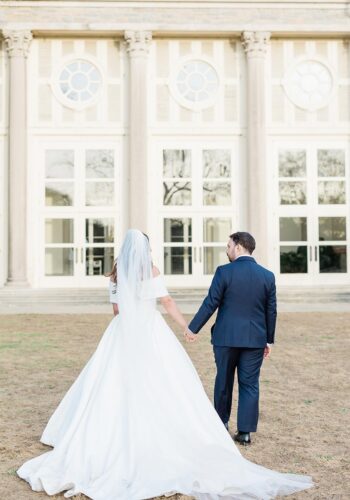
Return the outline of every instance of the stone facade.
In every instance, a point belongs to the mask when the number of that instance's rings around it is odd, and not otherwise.
[[[349,52],[350,12],[346,1],[228,1],[194,2],[41,1],[0,2],[0,28],[3,38],[0,65],[0,150],[3,160],[0,178],[2,201],[0,208],[0,284],[15,286],[105,286],[102,277],[111,264],[125,228],[132,226],[148,232],[154,242],[154,256],[172,286],[207,286],[217,264],[224,263],[222,231],[244,229],[251,231],[257,239],[257,259],[275,271],[281,284],[345,284],[349,274],[349,218],[350,59]],[[10,84],[8,100],[6,82]]]

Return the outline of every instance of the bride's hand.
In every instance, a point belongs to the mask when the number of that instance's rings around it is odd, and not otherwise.
[[[197,339],[197,335],[192,333],[187,327],[184,332],[184,335],[187,342],[195,342]]]

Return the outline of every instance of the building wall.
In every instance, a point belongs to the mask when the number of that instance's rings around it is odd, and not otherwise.
[[[273,244],[270,255],[270,263],[277,273],[284,270],[279,280],[284,283],[316,282],[322,278],[329,281],[341,269],[338,275],[340,282],[346,280],[349,257],[347,245],[349,232],[349,128],[350,113],[349,100],[350,90],[349,45],[347,40],[322,39],[292,39],[288,40],[271,40],[269,71],[268,148],[270,214],[269,219],[269,239]],[[297,225],[304,224],[306,233],[300,241],[286,241],[281,234],[283,224]],[[326,266],[327,253],[332,249],[341,254],[338,259],[338,271]],[[304,264],[296,264],[299,273],[291,276],[289,267],[294,257],[302,259]],[[303,165],[299,172],[287,172],[288,167],[297,157]],[[321,275],[319,266],[324,267]],[[279,267],[280,253],[282,261]],[[333,167],[338,161],[338,168]],[[306,279],[306,269],[309,275]]]
[[[170,39],[154,40],[150,52],[150,132],[149,191],[154,193],[149,199],[149,229],[153,242],[153,253],[158,264],[170,283],[175,285],[179,283],[179,277],[169,275],[183,272],[182,283],[207,285],[215,266],[225,258],[225,240],[232,227],[243,227],[246,214],[241,209],[240,198],[244,196],[245,182],[245,160],[244,156],[246,128],[245,95],[245,69],[243,49],[239,40],[225,39]],[[195,103],[186,98],[187,86],[181,83],[181,73],[186,64],[191,65],[194,60],[205,64],[209,72],[212,67],[218,77],[218,87],[211,100],[209,91],[208,99]],[[175,174],[170,174],[164,162],[170,161],[165,156],[182,153],[188,155],[189,171],[177,179]],[[216,174],[205,172],[204,161],[210,164],[227,162],[229,171],[221,181],[214,180]],[[182,225],[190,230],[190,236],[180,242],[176,227],[180,231]],[[180,186],[178,199],[166,197],[165,190],[172,191],[176,183]],[[206,236],[209,225],[216,234],[211,237]],[[188,190],[187,196],[180,197],[182,186]],[[226,191],[222,193],[222,181],[226,184]],[[204,79],[206,69],[200,70]],[[180,256],[182,252],[189,252],[187,256]]]
[[[151,2],[138,6],[117,2],[81,2],[28,2],[24,0],[2,7],[2,30],[31,30],[34,36],[27,60],[27,194],[25,219],[27,230],[27,278],[31,286],[104,286],[103,272],[109,268],[130,220],[141,220],[151,237],[155,260],[172,286],[207,286],[215,266],[225,260],[224,249],[227,232],[247,228],[258,232],[258,243],[265,253],[263,260],[277,275],[280,284],[344,284],[349,277],[349,196],[350,76],[348,36],[350,21],[346,2],[260,2],[226,3]],[[8,157],[8,56],[2,43],[0,58],[0,286],[7,280],[8,213],[7,202],[9,168],[16,168]],[[271,40],[260,44],[259,37],[246,48],[240,38],[248,26],[252,33],[271,33]],[[190,95],[185,78],[192,78],[199,90]],[[72,90],[73,80],[85,90]],[[153,41],[144,41],[144,34],[149,32]],[[146,88],[145,107],[140,97]],[[141,109],[130,106],[137,101]],[[198,96],[206,88],[207,96]]]
[[[125,51],[120,42],[112,39],[50,38],[36,38],[32,43],[28,64],[29,79],[28,86],[29,151],[28,170],[31,181],[36,180],[28,194],[28,223],[30,238],[28,248],[29,278],[33,286],[65,286],[73,281],[77,287],[82,283],[87,264],[89,248],[91,261],[95,252],[106,252],[94,260],[100,263],[100,274],[108,271],[111,266],[116,247],[124,230],[124,189],[127,86],[126,84]],[[89,67],[75,65],[88,64],[93,73],[97,68],[97,82],[91,82],[92,101],[81,92],[71,96],[69,89],[64,95],[61,91],[60,85],[71,87],[72,78],[85,78],[84,71],[89,75]],[[72,163],[71,170],[67,175],[59,172],[58,165],[64,158]],[[101,226],[107,223],[105,245],[92,233],[101,230]],[[70,236],[52,236],[55,226],[56,232],[69,225]],[[93,227],[88,245],[87,241],[88,224]],[[105,162],[112,162],[109,172],[103,170]],[[79,267],[78,276],[72,262],[68,263],[66,259],[75,261],[75,267]],[[101,170],[91,164],[100,161]],[[97,285],[98,277],[94,276],[92,285]],[[68,66],[70,73],[68,77],[64,72]],[[90,265],[89,273],[95,272]],[[105,281],[100,277],[101,285]],[[69,273],[65,278],[62,273]]]

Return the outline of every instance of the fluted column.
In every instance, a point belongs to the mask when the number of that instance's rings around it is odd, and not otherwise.
[[[3,35],[7,52],[9,57],[9,240],[8,285],[21,286],[27,285],[27,245],[26,241],[27,233],[27,216],[26,212],[27,198],[26,194],[27,186],[27,140],[26,135],[27,131],[26,72],[26,60],[32,38],[31,31],[4,30]]]
[[[257,247],[254,255],[261,264],[267,265],[268,259],[268,247],[267,220],[268,216],[267,209],[267,191],[266,158],[266,64],[266,53],[271,33],[263,32],[243,32],[242,37],[242,44],[247,57],[247,171],[248,177],[247,188],[248,231],[252,233],[256,240]]]
[[[150,43],[152,39],[152,32],[144,31],[126,31],[125,36],[126,46],[129,57],[130,68],[129,75],[130,80],[129,91],[129,199],[128,207],[129,213],[129,226],[133,228],[137,228],[144,231],[148,231],[147,224],[147,189],[148,175],[147,171],[148,155],[148,93],[147,84],[148,80],[147,71],[148,56]]]

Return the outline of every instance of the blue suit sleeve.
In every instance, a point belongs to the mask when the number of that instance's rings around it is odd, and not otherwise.
[[[274,343],[275,333],[277,314],[276,288],[275,282],[274,276],[268,293],[267,302],[266,316],[267,330],[267,343]]]
[[[220,304],[222,300],[224,294],[225,288],[225,283],[221,272],[220,267],[218,267],[213,278],[207,297],[204,300],[200,308],[192,320],[189,325],[189,329],[194,333],[198,333],[204,325],[216,310]]]

